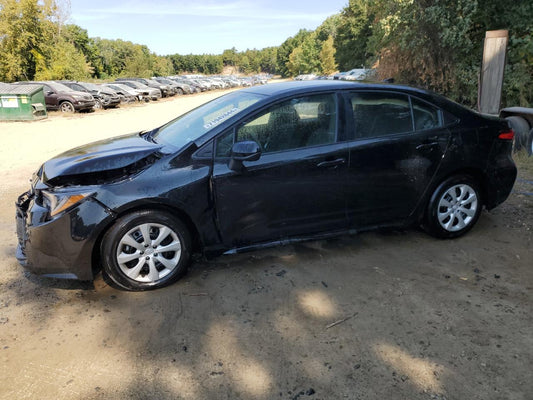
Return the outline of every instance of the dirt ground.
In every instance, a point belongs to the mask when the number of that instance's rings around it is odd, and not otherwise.
[[[40,278],[24,272],[14,257],[16,244],[14,206],[17,195],[28,189],[30,175],[46,159],[76,145],[157,125],[221,93],[217,92],[85,115],[65,116],[55,113],[44,121],[25,123],[0,123],[0,391],[0,399],[357,399],[533,399],[533,159],[519,158],[519,179],[509,200],[491,212],[484,211],[477,226],[465,238],[449,241],[436,240],[417,230],[369,233],[332,240],[312,242],[195,262],[186,278],[169,287],[144,294],[114,290],[99,276],[93,284]]]

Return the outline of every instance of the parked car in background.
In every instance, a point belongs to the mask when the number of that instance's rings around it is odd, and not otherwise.
[[[199,92],[203,92],[210,89],[210,85],[204,82],[202,82],[198,80],[190,78],[180,78],[186,83],[187,83],[197,89],[196,91]]]
[[[125,104],[134,103],[138,101],[137,96],[135,92],[133,92],[133,89],[123,85],[132,92],[128,93],[124,91],[114,89],[104,84],[101,85],[106,89],[106,90],[111,91],[119,97],[120,101],[121,104]]]
[[[301,74],[303,75],[299,75],[295,77],[294,76],[294,80],[298,81],[313,80],[317,78],[317,75],[315,74]]]
[[[186,94],[190,94],[191,93],[191,89],[189,85],[184,84],[173,81],[172,80],[168,78],[158,77],[154,77],[153,79],[161,84],[166,85],[174,90],[175,94],[180,95]]]
[[[92,95],[95,101],[94,109],[104,109],[117,107],[120,103],[120,98],[117,94],[110,90],[106,90],[105,88],[95,84],[83,82],[73,81],[56,81],[74,90],[81,92],[85,92]]]
[[[123,102],[130,103],[143,100],[143,93],[140,89],[135,89],[126,85],[115,83],[104,83],[103,86],[111,90],[115,91],[118,95],[124,98]]]
[[[130,290],[147,290],[167,285],[185,274],[192,252],[216,253],[244,251],[279,244],[378,228],[419,225],[437,238],[457,238],[475,226],[483,208],[492,209],[504,201],[511,192],[517,173],[511,154],[514,133],[503,119],[481,115],[433,93],[404,86],[327,81],[309,81],[274,84],[235,91],[203,105],[158,128],[96,142],[64,153],[44,163],[32,178],[31,188],[17,199],[18,261],[32,272],[90,281],[99,265],[118,286]]]
[[[58,110],[67,113],[72,113],[76,111],[84,111],[94,109],[95,101],[91,94],[84,92],[76,91],[60,83],[53,81],[23,81],[19,82],[16,82],[17,85],[32,84],[38,84],[43,86],[43,88],[47,110]]]
[[[370,69],[361,68],[357,68],[346,72],[342,72],[334,75],[334,79],[346,80],[351,81],[361,81],[366,79],[371,76],[374,72],[374,70]]]
[[[142,91],[143,97],[146,99],[155,101],[159,100],[162,96],[161,91],[157,88],[150,87],[140,82],[134,81],[120,80],[113,83],[116,84],[122,84],[138,90]]]
[[[134,81],[139,82],[147,86],[152,88],[159,89],[163,97],[167,97],[175,95],[176,93],[172,88],[167,85],[163,84],[151,79],[143,78],[117,78],[116,80],[117,82],[126,81]]]

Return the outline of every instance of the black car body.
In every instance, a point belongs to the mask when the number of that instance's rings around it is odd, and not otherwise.
[[[92,109],[95,104],[93,96],[83,91],[76,91],[60,83],[52,81],[26,81],[15,83],[20,85],[27,84],[42,84],[45,97],[46,106],[47,110],[57,110],[68,113],[78,111],[83,111]]]
[[[382,227],[421,224],[435,236],[449,238],[461,235],[473,227],[484,205],[489,210],[507,199],[517,175],[511,156],[513,133],[504,120],[475,113],[436,94],[403,86],[357,84],[335,81],[287,82],[245,89],[222,96],[152,131],[113,138],[68,151],[44,163],[32,180],[31,189],[17,201],[18,260],[31,271],[40,274],[90,280],[100,264],[120,287],[141,290],[162,286],[178,278],[185,271],[190,253],[200,251],[216,254]]]

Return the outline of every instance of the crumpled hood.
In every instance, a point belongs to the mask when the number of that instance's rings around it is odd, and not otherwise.
[[[105,172],[109,175],[109,171],[114,171],[118,174],[127,172],[134,166],[160,150],[162,145],[149,142],[140,137],[138,133],[116,137],[92,143],[72,149],[57,156],[44,163],[42,169],[42,182],[52,185],[72,181],[71,177],[94,175],[95,178]]]

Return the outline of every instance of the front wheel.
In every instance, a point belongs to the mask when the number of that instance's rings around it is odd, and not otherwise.
[[[146,210],[133,213],[121,217],[106,233],[103,238],[101,249],[103,267],[104,271],[116,284],[125,289],[139,291],[159,288],[167,285],[177,280],[186,272],[190,256],[191,241],[189,232],[183,223],[169,214],[152,210]]]
[[[482,208],[482,201],[478,184],[470,177],[466,175],[457,175],[449,178],[440,184],[434,192],[428,204],[424,226],[428,233],[436,237],[443,238],[454,238],[462,235],[469,231],[476,223],[480,215]]]
[[[60,104],[60,111],[64,113],[74,113],[75,111],[75,109],[72,103],[68,101],[65,101]]]

